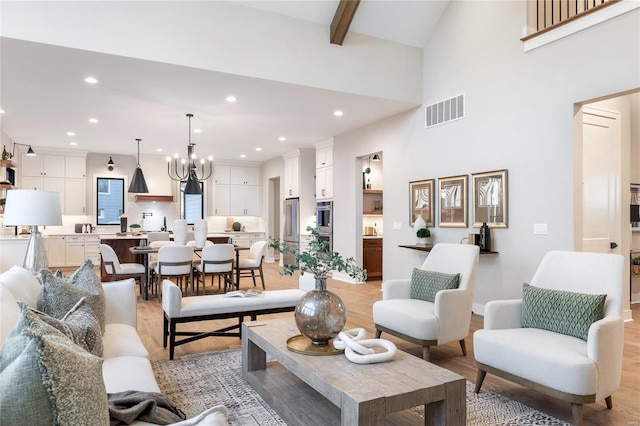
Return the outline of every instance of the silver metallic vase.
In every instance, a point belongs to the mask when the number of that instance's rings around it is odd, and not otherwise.
[[[315,289],[308,292],[301,298],[296,307],[295,312],[295,316],[296,324],[302,335],[308,337],[314,345],[322,346],[328,344],[330,339],[336,336],[344,327],[346,320],[346,311],[345,306],[340,297],[326,289],[326,278],[321,278],[315,277]]]

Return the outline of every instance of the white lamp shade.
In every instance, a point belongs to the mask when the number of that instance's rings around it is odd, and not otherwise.
[[[62,225],[61,209],[60,204],[60,196],[58,192],[35,190],[9,190],[7,193],[4,217],[4,226],[33,226]]]

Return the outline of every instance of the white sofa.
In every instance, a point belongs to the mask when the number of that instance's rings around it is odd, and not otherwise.
[[[152,392],[161,392],[153,373],[148,353],[137,332],[137,302],[134,279],[103,283],[106,302],[106,327],[103,337],[104,352],[102,369],[105,388],[107,393],[113,393],[134,390]],[[22,268],[15,266],[0,275],[0,349],[11,331],[20,317],[20,309],[16,302],[21,300],[31,307],[36,308],[38,294],[40,290],[40,282],[31,274]],[[215,406],[196,417],[176,424],[183,426],[197,424],[201,426],[210,425],[227,425],[227,409],[222,406]],[[150,425],[145,422],[135,422],[134,425]]]

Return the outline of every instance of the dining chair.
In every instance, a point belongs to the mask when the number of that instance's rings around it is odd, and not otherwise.
[[[140,290],[140,294],[143,295],[143,284],[147,285],[144,279],[146,275],[145,267],[143,264],[135,263],[120,263],[116,253],[110,245],[104,244],[100,244],[100,249],[102,260],[105,270],[110,277],[110,281],[115,281],[116,279],[135,278],[139,281]]]
[[[172,277],[176,278],[176,284],[182,289],[184,280],[186,277],[186,283],[184,283],[184,291],[188,290],[189,282],[191,285],[191,291],[194,292],[193,277],[193,248],[186,245],[165,245],[159,248],[157,260],[154,264],[152,270],[152,282],[156,291],[159,291],[160,283],[163,278],[168,278]]]
[[[206,276],[210,274],[212,288],[214,283],[214,277],[218,275],[218,281],[219,289],[221,289],[221,281],[224,280],[224,292],[227,292],[227,286],[234,288],[233,277],[234,253],[234,248],[232,244],[212,244],[204,247],[202,250],[200,263],[195,266],[196,295],[199,291],[199,283],[202,281],[203,293],[206,293]]]
[[[170,239],[170,233],[165,231],[161,232],[148,232],[147,235],[147,243],[149,246],[152,242],[159,241],[169,241]]]
[[[264,279],[262,265],[265,250],[267,243],[266,241],[257,241],[250,246],[248,257],[240,258],[236,267],[238,270],[238,277],[251,277],[255,288],[256,285],[256,277],[260,277],[263,289],[265,289]],[[239,288],[239,279],[235,286]],[[258,275],[256,275],[256,271],[258,271]]]

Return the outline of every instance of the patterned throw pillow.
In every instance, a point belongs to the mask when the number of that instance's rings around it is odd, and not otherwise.
[[[21,302],[18,302],[22,309],[29,309],[38,316],[46,323],[62,333],[76,344],[94,355],[102,357],[103,353],[103,343],[101,330],[93,311],[87,303],[85,298],[81,298],[79,302],[60,320],[50,316],[44,313],[28,307]]]
[[[523,287],[522,310],[522,326],[526,328],[537,328],[551,331],[579,338],[586,341],[591,323],[603,319],[606,294],[598,295],[540,288],[529,285],[525,283]]]
[[[0,353],[0,425],[52,425],[73,424],[78,425],[109,424],[109,417],[106,391],[102,375],[102,359],[93,355],[76,345],[61,333],[41,320],[31,309],[23,309],[19,321],[6,340]]]
[[[92,261],[86,260],[84,264],[68,279],[54,276],[49,270],[42,270],[42,287],[38,296],[38,302],[37,306],[39,310],[58,319],[62,319],[81,298],[85,297],[88,304],[94,312],[95,316],[99,322],[102,334],[104,334],[105,328],[105,317],[106,305],[103,287],[100,279],[94,271]]]
[[[411,281],[410,294],[410,298],[415,299],[419,299],[431,302],[435,302],[436,293],[441,290],[458,288],[459,284],[460,274],[449,274],[438,272],[430,271],[414,268]]]

